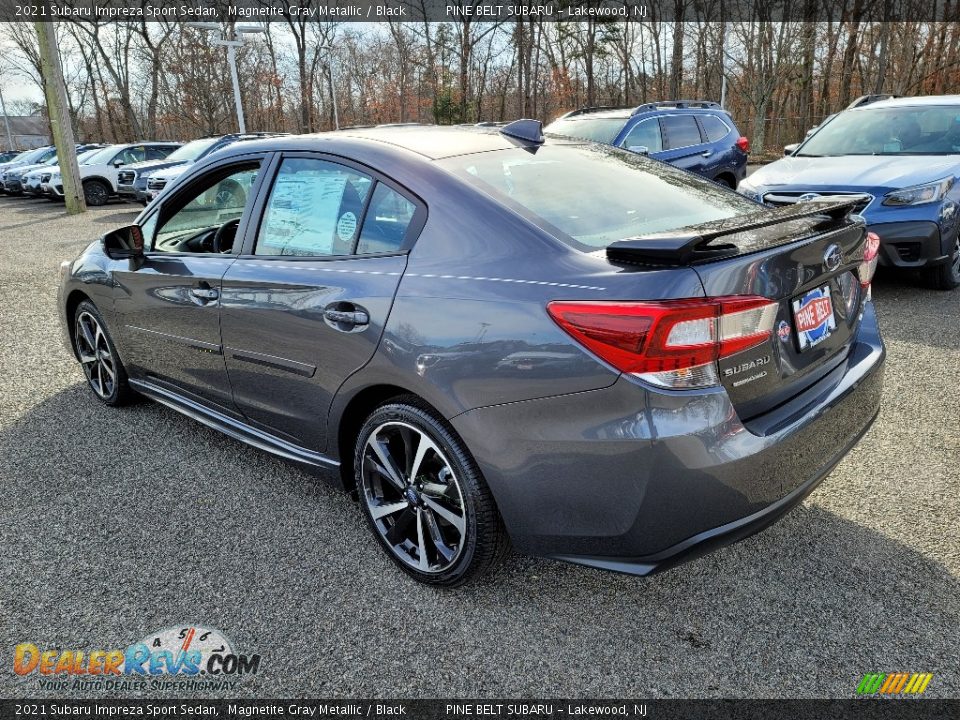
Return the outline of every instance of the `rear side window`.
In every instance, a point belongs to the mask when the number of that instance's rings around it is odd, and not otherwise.
[[[359,254],[397,252],[403,245],[407,232],[416,210],[416,206],[404,197],[384,184],[378,182],[364,220],[356,251]]]
[[[729,134],[731,130],[719,117],[712,115],[701,115],[700,120],[704,132],[709,142],[715,142],[721,140]]]
[[[373,183],[372,178],[347,167],[324,160],[305,158],[285,158],[282,163],[270,194],[259,230],[255,251],[256,255],[331,256],[351,254]]]
[[[651,118],[638,123],[628,134],[621,146],[628,149],[639,147],[646,147],[648,152],[656,152],[661,151],[663,147],[659,122],[658,118]]]
[[[696,119],[693,115],[674,115],[661,118],[666,149],[673,149],[686,147],[699,144],[702,142]]]
[[[171,146],[149,146],[146,151],[146,160],[157,160],[166,158],[175,148]]]

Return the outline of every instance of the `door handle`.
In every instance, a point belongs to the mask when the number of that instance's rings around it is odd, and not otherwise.
[[[324,310],[324,317],[331,322],[352,325],[365,325],[369,324],[369,317],[367,313],[363,311],[347,311],[331,309]]]
[[[709,151],[705,151],[700,155],[704,158],[709,158],[713,153],[714,152],[707,150]]]
[[[202,302],[209,302],[215,300],[219,297],[219,292],[217,289],[206,287],[199,287],[190,289],[190,294],[196,299]]]

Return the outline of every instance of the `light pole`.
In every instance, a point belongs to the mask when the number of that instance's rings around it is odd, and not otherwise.
[[[327,65],[329,82],[329,86],[334,116],[335,129],[339,131],[339,118],[338,107],[333,79],[333,47],[329,45],[318,46],[318,51],[327,52]]]
[[[210,41],[211,45],[223,46],[227,47],[227,57],[230,68],[237,116],[240,134],[245,134],[246,130],[241,98],[236,59],[236,49],[244,45],[243,34],[264,33],[264,28],[259,25],[241,25],[231,26],[227,33],[223,32],[219,24],[211,22],[191,22],[186,25],[205,31],[221,31],[221,36]]]
[[[9,121],[2,93],[2,89],[0,89],[0,110],[3,113],[7,139],[8,140],[9,150],[14,150],[13,140]]]

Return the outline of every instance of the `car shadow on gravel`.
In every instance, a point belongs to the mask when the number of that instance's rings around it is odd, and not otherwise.
[[[0,625],[19,638],[45,638],[52,643],[110,644],[192,619],[217,627],[270,660],[270,668],[255,686],[257,695],[482,696],[834,696],[850,697],[862,673],[899,670],[936,672],[937,694],[957,691],[955,629],[960,623],[960,582],[943,564],[874,529],[816,507],[816,493],[828,492],[835,473],[805,504],[757,536],[659,575],[639,579],[514,554],[505,567],[478,584],[446,593],[418,585],[401,574],[381,552],[349,497],[279,459],[247,447],[153,402],[120,409],[102,407],[79,382],[39,403],[10,392],[7,413],[25,408],[0,434],[3,502],[0,506],[0,538],[7,554],[0,568]],[[309,674],[301,667],[305,647],[313,658]]]

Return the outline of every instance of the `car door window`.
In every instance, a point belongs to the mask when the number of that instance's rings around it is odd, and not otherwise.
[[[124,149],[113,158],[113,164],[120,163],[125,165],[142,161],[145,159],[145,148],[142,146],[137,146]]]
[[[347,167],[329,161],[309,158],[286,158],[282,162],[268,200],[258,234],[255,250],[255,255],[290,256],[334,256],[350,254],[353,249],[373,183],[372,178]]]
[[[231,250],[239,221],[250,198],[252,188],[259,170],[259,161],[216,171],[182,195],[173,198],[171,208],[162,208],[159,226],[151,243],[150,238],[144,237],[153,252],[227,252]]]
[[[625,139],[621,144],[621,146],[628,149],[632,147],[646,147],[649,152],[657,152],[663,149],[660,127],[658,119],[651,118],[638,123],[629,133]]]
[[[693,115],[674,115],[661,118],[664,132],[666,149],[676,149],[696,145],[702,142],[696,119]]]
[[[407,232],[416,212],[416,205],[380,181],[376,186],[368,209],[366,213],[356,250],[357,254],[365,254],[395,252],[401,249],[407,236]]]
[[[715,142],[720,140],[727,136],[730,132],[730,128],[718,117],[711,115],[704,115],[699,118],[708,142]]]

